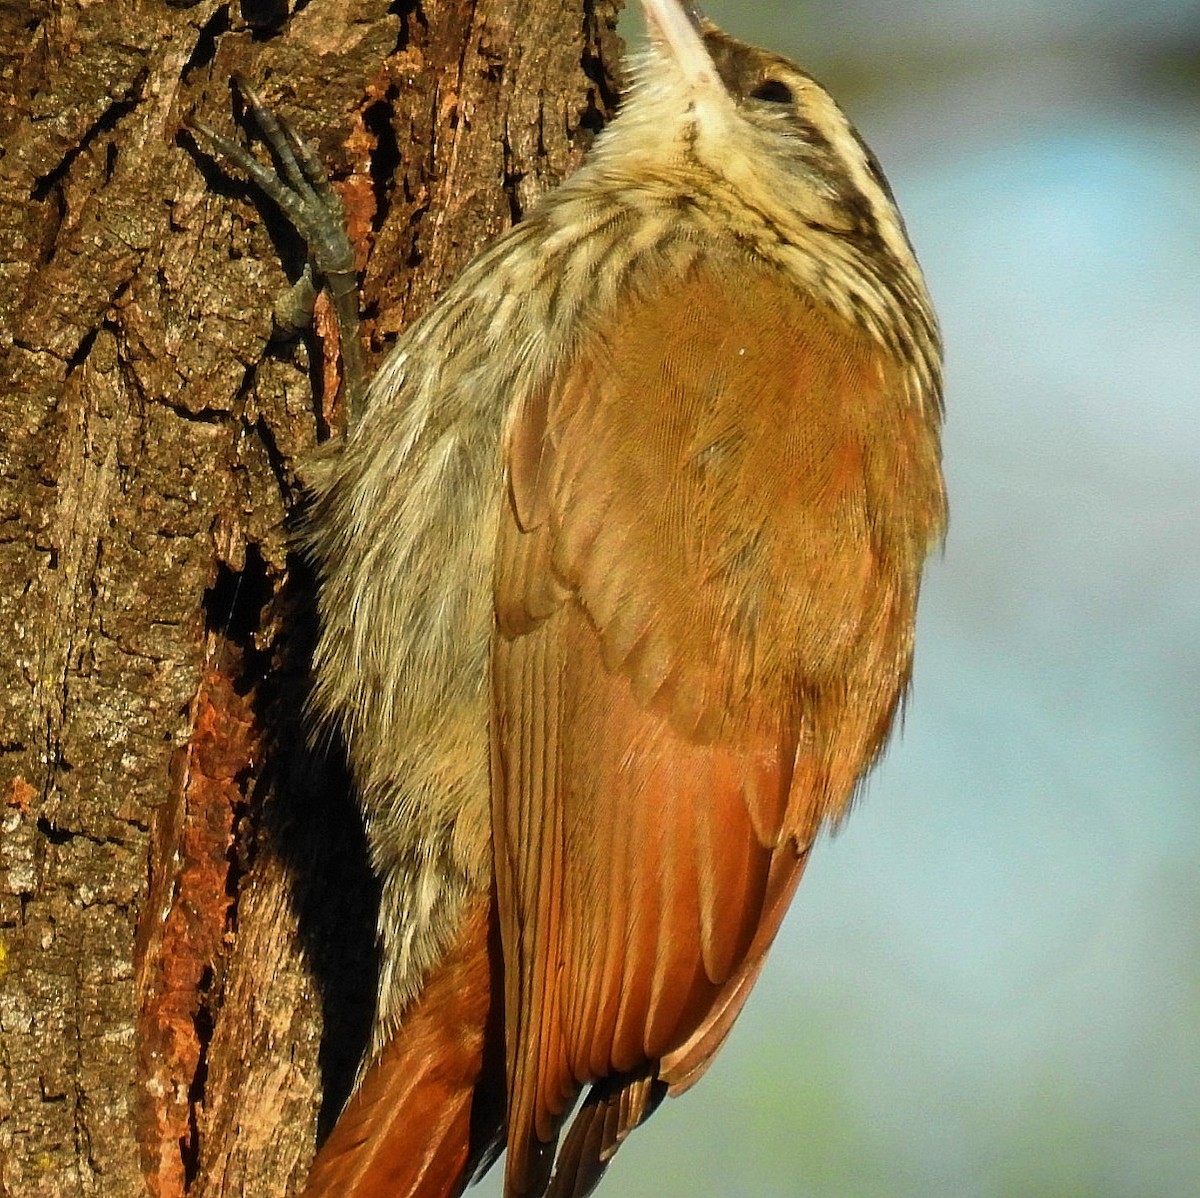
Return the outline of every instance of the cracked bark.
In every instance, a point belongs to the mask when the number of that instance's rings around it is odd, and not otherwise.
[[[368,352],[375,361],[464,261],[573,166],[614,99],[605,74],[615,61],[615,0],[252,1],[102,5],[73,0],[0,5],[0,655],[0,1196],[281,1195],[298,1189],[317,1140],[344,1098],[366,1029],[373,989],[373,894],[359,827],[336,754],[309,751],[298,728],[312,624],[310,579],[289,552],[288,518],[302,498],[296,471],[306,452],[338,426],[336,361],[328,312],[300,344],[271,343],[270,303],[302,267],[302,248],[269,205],[226,177],[178,128],[187,111],[231,129],[230,73],[240,69],[318,146],[345,198],[362,271]]]

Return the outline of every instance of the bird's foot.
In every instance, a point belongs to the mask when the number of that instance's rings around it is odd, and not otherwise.
[[[232,77],[274,159],[274,169],[263,164],[246,148],[192,117],[184,123],[222,156],[241,170],[280,210],[304,240],[310,259],[298,281],[273,307],[276,324],[285,335],[299,333],[311,325],[318,289],[313,273],[327,285],[338,323],[343,367],[343,380],[352,424],[361,413],[366,378],[360,342],[354,248],[347,233],[344,207],[323,165],[310,146],[285,122],[270,111],[252,85],[241,74]]]

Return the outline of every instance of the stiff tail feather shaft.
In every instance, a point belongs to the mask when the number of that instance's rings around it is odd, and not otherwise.
[[[406,1014],[402,1028],[371,1065],[314,1162],[302,1198],[450,1198],[461,1193],[477,1167],[493,1158],[503,1126],[502,1065],[488,1067],[499,1032],[499,1013],[493,1010],[492,956],[489,950],[491,902],[484,896],[469,903],[458,940],[430,976],[418,1000]]]

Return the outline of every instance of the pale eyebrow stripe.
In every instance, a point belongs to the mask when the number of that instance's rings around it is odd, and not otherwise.
[[[828,94],[817,85],[810,90],[806,88],[804,100],[831,149],[846,169],[850,181],[867,205],[881,240],[896,259],[906,265],[915,265],[915,260],[890,190],[880,169],[860,136]]]

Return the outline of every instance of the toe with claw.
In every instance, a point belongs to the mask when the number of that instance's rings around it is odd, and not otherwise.
[[[313,271],[328,288],[338,323],[345,387],[351,425],[361,415],[365,384],[365,370],[359,337],[358,292],[354,250],[346,230],[344,207],[316,153],[288,124],[274,115],[244,76],[234,75],[233,83],[241,94],[274,158],[275,170],[261,163],[248,149],[192,117],[184,123],[227,160],[236,166],[276,205],[306,242],[311,261],[304,274],[276,308],[276,319],[285,329],[300,329],[309,325],[317,292]]]

